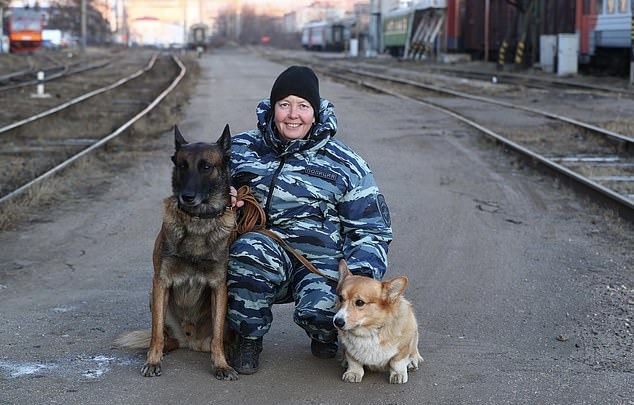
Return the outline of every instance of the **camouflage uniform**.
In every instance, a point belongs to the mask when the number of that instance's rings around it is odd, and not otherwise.
[[[261,101],[257,107],[258,129],[233,136],[231,166],[234,186],[249,185],[267,215],[267,226],[308,259],[323,273],[336,278],[339,259],[345,258],[352,272],[381,279],[386,271],[388,246],[392,238],[389,211],[383,197],[379,192],[372,173],[363,159],[334,137],[337,127],[334,107],[327,99],[321,99],[319,118],[306,139],[283,142],[273,133],[271,102],[267,99]],[[337,336],[332,324],[335,300],[335,283],[312,273],[291,256],[274,240],[267,235],[253,232],[241,235],[231,247],[228,278],[229,300],[228,322],[230,327],[244,336],[261,337],[269,330],[272,319],[271,307],[273,303],[295,302],[294,320],[313,339],[323,342],[333,341]]]

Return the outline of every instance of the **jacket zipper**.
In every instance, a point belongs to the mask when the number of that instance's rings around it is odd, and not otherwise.
[[[266,219],[267,228],[269,228],[269,222],[270,224],[269,218],[270,208],[272,197],[273,192],[278,179],[279,174],[281,171],[285,163],[286,157],[281,158],[280,163],[273,176],[270,183],[267,198],[265,209]]]

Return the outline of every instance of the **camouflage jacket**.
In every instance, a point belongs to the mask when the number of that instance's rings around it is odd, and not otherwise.
[[[318,121],[306,139],[284,142],[274,133],[271,107],[268,99],[262,100],[257,107],[258,129],[237,134],[232,139],[231,169],[234,186],[250,185],[254,195],[266,212],[268,228],[277,233],[290,245],[303,254],[323,273],[336,278],[339,258],[345,258],[352,272],[381,279],[386,271],[388,246],[392,239],[390,214],[384,198],[380,193],[373,175],[366,162],[342,142],[334,138],[337,128],[337,123],[333,104],[322,97]]]

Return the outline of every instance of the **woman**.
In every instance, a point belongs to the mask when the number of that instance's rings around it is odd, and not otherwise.
[[[261,101],[257,107],[258,129],[233,136],[231,169],[234,187],[248,185],[267,215],[267,228],[277,234],[289,245],[308,259],[323,275],[336,279],[339,259],[344,258],[353,273],[381,279],[386,271],[388,246],[392,238],[389,210],[365,161],[342,142],[334,138],[337,128],[334,106],[327,99],[320,99],[318,78],[310,68],[303,66],[291,66],[279,75],[272,88],[270,98]],[[258,369],[263,337],[269,330],[272,320],[271,306],[276,303],[295,302],[294,320],[310,337],[312,354],[322,359],[334,357],[338,349],[336,331],[331,321],[334,315],[336,282],[310,271],[270,236],[257,232],[249,232],[240,236],[231,246],[228,281],[229,299],[228,324],[239,336],[230,354],[230,363],[240,374],[254,374]],[[234,200],[234,205],[241,206],[242,202]]]

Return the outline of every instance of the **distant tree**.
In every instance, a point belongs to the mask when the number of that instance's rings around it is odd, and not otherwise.
[[[214,26],[212,41],[217,44],[223,43],[229,40],[234,41],[242,45],[253,45],[261,43],[262,37],[267,37],[270,45],[281,47],[300,47],[300,39],[298,34],[293,34],[283,33],[281,27],[280,18],[264,14],[257,14],[254,8],[248,5],[244,5],[239,11],[234,8],[228,8],[221,12],[217,17]]]
[[[81,35],[81,0],[63,0],[50,2],[49,13],[49,18],[47,28],[52,29],[58,29],[70,33],[75,36]],[[97,11],[93,5],[94,0],[87,0],[86,13],[87,44],[102,44],[111,42],[111,31],[109,22],[101,13]]]

